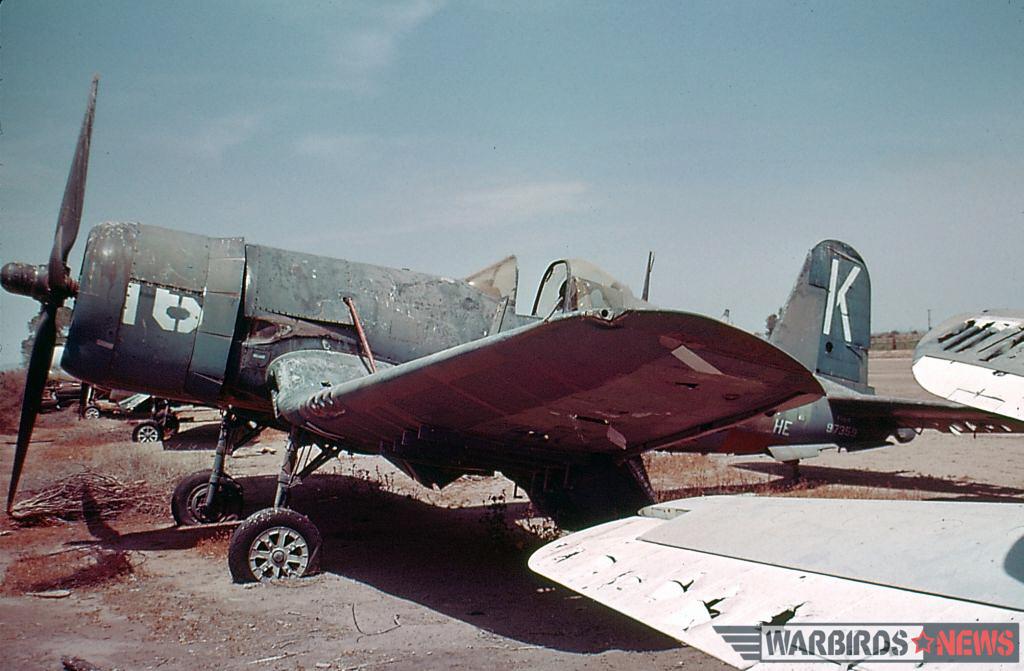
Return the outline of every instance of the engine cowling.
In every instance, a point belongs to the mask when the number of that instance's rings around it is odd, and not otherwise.
[[[214,238],[133,223],[104,223],[93,228],[88,239],[72,319],[61,365],[75,376],[99,386],[140,391],[171,399],[215,404],[220,397],[239,319],[245,272],[245,246],[242,238]]]

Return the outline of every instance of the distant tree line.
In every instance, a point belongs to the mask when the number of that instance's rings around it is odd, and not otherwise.
[[[28,365],[36,332],[42,320],[42,313],[37,313],[28,323],[28,336],[21,342],[21,349],[23,360],[23,365],[27,367]],[[65,344],[67,330],[70,324],[72,312],[70,308],[62,305],[58,310],[56,315],[57,327],[57,332],[56,345],[61,346]]]

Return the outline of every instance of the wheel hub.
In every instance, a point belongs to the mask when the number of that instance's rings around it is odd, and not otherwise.
[[[160,438],[158,429],[155,427],[146,425],[139,430],[139,442],[157,442]]]
[[[205,504],[207,495],[208,485],[204,485],[194,488],[188,497],[188,507],[193,516],[197,521],[204,522],[216,521],[207,509]],[[213,506],[216,507],[216,498]]]
[[[259,534],[251,544],[248,559],[254,576],[261,580],[296,578],[304,575],[309,561],[309,546],[305,538],[294,529],[279,526],[268,529]]]

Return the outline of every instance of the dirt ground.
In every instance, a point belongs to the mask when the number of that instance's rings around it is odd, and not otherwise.
[[[722,663],[551,584],[526,569],[527,556],[556,532],[548,521],[532,516],[527,499],[515,496],[512,484],[502,478],[464,478],[440,492],[422,489],[381,459],[345,456],[296,489],[293,506],[309,515],[324,533],[323,575],[292,583],[241,586],[230,583],[225,560],[231,525],[177,530],[165,509],[176,478],[209,465],[216,424],[191,424],[164,447],[127,443],[130,428],[114,420],[79,421],[68,412],[43,416],[28,460],[20,499],[63,476],[88,469],[138,483],[131,511],[108,520],[88,515],[85,520],[25,528],[0,521],[0,669],[59,669],[61,656],[80,657],[103,669],[444,669],[518,666],[556,669],[725,669]],[[648,459],[653,481],[663,498],[738,491],[803,496],[957,499],[1024,501],[1024,439],[1001,437],[959,437],[927,432],[908,445],[856,454],[828,454],[803,464],[801,482],[784,481],[785,470],[770,460],[656,454]],[[267,431],[257,444],[239,449],[228,468],[245,488],[246,514],[269,503],[284,436]],[[872,381],[880,393],[928,398],[912,381],[908,357],[872,358]],[[14,436],[0,434],[0,486],[5,492]]]

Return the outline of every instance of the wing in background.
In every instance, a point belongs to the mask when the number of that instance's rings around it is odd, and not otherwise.
[[[955,434],[970,433],[1024,433],[1024,421],[1011,419],[1001,415],[953,403],[940,401],[922,401],[876,396],[859,396],[850,398],[830,398],[829,402],[836,414],[853,418],[887,420],[897,426],[914,429],[932,429]]]
[[[1024,311],[999,310],[956,316],[939,325],[923,337],[915,350],[913,372],[919,384],[930,392],[945,399],[1024,421]]]

